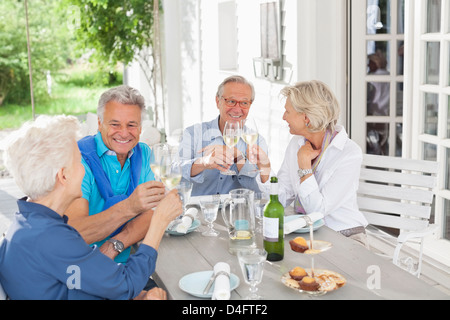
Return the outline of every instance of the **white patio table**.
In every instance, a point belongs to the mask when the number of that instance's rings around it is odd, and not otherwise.
[[[346,278],[346,283],[343,287],[320,296],[314,296],[296,291],[284,285],[281,281],[282,275],[297,266],[304,268],[311,268],[311,256],[292,251],[288,241],[299,235],[309,240],[309,233],[300,234],[294,233],[285,236],[285,252],[284,259],[278,262],[266,263],[262,282],[258,286],[258,293],[268,300],[321,299],[325,300],[374,299],[450,299],[450,297],[442,292],[394,265],[389,261],[371,252],[355,241],[345,237],[327,227],[323,226],[314,232],[314,240],[329,241],[333,248],[314,256],[314,269],[324,269],[338,273]],[[211,271],[217,262],[227,262],[231,268],[231,272],[238,276],[240,280],[239,286],[231,292],[231,300],[241,299],[248,295],[249,286],[244,282],[237,258],[228,252],[228,235],[219,212],[214,228],[221,233],[218,237],[203,237],[200,232],[192,232],[182,236],[165,235],[160,246],[155,274],[153,276],[158,285],[168,291],[168,298],[177,300],[202,299],[191,295],[180,289],[179,282],[182,277],[188,274],[201,271]],[[262,246],[262,240],[260,234],[257,238],[258,246]]]

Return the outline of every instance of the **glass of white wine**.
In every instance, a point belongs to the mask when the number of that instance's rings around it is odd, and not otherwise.
[[[254,118],[248,117],[246,119],[241,122],[241,137],[248,146],[250,151],[252,147],[257,142],[258,138],[258,130],[255,119]],[[258,169],[256,164],[248,161],[253,164],[255,168],[256,169],[251,172],[259,172],[260,170]]]
[[[170,146],[168,146],[168,151],[163,153],[160,164],[160,178],[166,187],[170,190],[176,187],[180,183],[182,175],[181,174],[181,168],[178,153],[178,149]]]
[[[227,121],[225,124],[223,132],[223,138],[225,143],[227,147],[233,149],[235,146],[239,141],[241,134],[240,127],[240,123],[236,121],[232,122],[233,121]],[[221,174],[228,175],[236,175],[236,171],[228,169],[230,170],[225,171],[221,171]]]
[[[152,151],[150,157],[150,167],[155,176],[155,180],[160,180],[161,162],[163,155],[169,151],[168,145],[163,143],[159,143],[152,146],[151,149]]]

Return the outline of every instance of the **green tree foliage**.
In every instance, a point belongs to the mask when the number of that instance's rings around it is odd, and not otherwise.
[[[63,66],[70,53],[69,31],[65,22],[64,11],[59,11],[59,1],[34,0],[28,2],[29,21],[33,75],[33,81],[37,98],[45,96],[46,92],[46,71],[55,72]],[[12,0],[0,1],[0,103],[30,103],[30,93],[28,63],[24,1]]]
[[[161,2],[156,0],[64,0],[64,5],[72,11],[76,25],[75,31],[79,45],[83,49],[93,49],[93,57],[99,62],[110,68],[116,66],[118,62],[127,65],[133,61],[138,61],[154,98],[154,121],[158,125],[158,105],[162,106],[162,114],[164,114],[163,82],[161,78],[159,32],[157,33],[158,37],[154,37],[154,27],[155,21],[162,10]]]
[[[79,13],[79,23],[76,27],[76,35],[83,49],[95,49],[94,56],[98,61],[103,62],[113,67],[119,62],[126,65],[133,60],[138,52],[143,48],[152,46],[153,4],[154,0],[65,0],[66,6],[73,8],[74,6],[79,9],[73,10],[75,16]]]

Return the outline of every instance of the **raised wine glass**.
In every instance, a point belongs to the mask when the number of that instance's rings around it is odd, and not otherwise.
[[[233,149],[235,146],[239,141],[241,133],[240,127],[240,123],[236,121],[227,121],[225,124],[223,132],[223,138],[225,143],[228,148]],[[228,169],[227,171],[221,171],[221,174],[228,175],[236,175],[236,171]]]
[[[169,146],[168,151],[163,153],[161,160],[160,167],[160,178],[166,187],[170,190],[174,188],[178,185],[181,180],[181,170],[179,158],[178,153],[178,149],[174,147]]]
[[[150,157],[150,167],[155,176],[155,180],[159,180],[160,178],[161,166],[161,161],[164,154],[168,152],[169,148],[167,144],[161,143],[160,143],[153,145],[151,148],[152,151]]]
[[[246,119],[241,122],[241,137],[248,146],[250,151],[251,150],[253,145],[257,143],[258,137],[258,129],[256,123],[256,121],[251,117],[247,117]],[[260,172],[260,171],[257,166],[256,163],[252,163],[249,159],[249,162],[253,164],[255,166],[255,170],[252,170],[252,172]]]

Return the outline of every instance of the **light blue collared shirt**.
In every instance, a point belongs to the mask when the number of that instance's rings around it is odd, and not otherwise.
[[[255,178],[259,174],[253,170],[257,167],[247,161],[237,175],[232,176],[222,175],[219,170],[206,170],[191,178],[191,172],[192,164],[198,159],[202,157],[202,153],[197,152],[210,145],[224,145],[224,141],[219,126],[219,116],[213,120],[193,125],[184,130],[182,140],[180,144],[180,155],[183,180],[187,180],[192,182],[193,186],[191,194],[193,196],[217,194],[225,194],[234,189],[243,188],[259,191],[259,188]],[[263,136],[258,136],[257,144],[267,153],[268,148]],[[247,144],[240,139],[236,147],[246,156]],[[237,172],[237,165],[233,164],[230,169]]]

